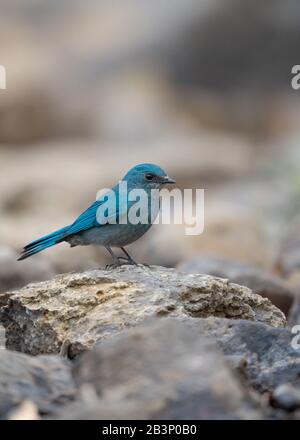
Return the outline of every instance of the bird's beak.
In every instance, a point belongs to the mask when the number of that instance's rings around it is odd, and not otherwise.
[[[175,184],[176,182],[176,181],[168,176],[164,176],[166,177],[163,177],[162,183],[165,184]]]

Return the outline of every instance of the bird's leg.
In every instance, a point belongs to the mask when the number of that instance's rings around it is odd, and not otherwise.
[[[121,249],[125,254],[127,257],[127,261],[131,264],[136,265],[139,264],[135,261],[133,259],[125,249],[124,247],[121,247]]]
[[[131,265],[132,264],[136,264],[132,259],[128,260],[130,259],[122,257],[117,257],[109,246],[105,246],[105,247],[113,258],[113,260],[112,264],[108,264],[106,267],[107,269],[111,268],[115,268],[120,266],[123,264],[128,264],[129,261]],[[125,261],[122,264],[121,260]]]
[[[113,262],[112,265],[107,265],[106,268],[112,267],[116,267],[121,265],[121,263],[119,261],[118,257],[116,257],[116,256],[113,252],[111,248],[112,247],[106,246],[105,247],[112,257],[113,258]]]

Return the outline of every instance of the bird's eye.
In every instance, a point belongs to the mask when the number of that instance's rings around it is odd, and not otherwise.
[[[146,180],[150,181],[153,180],[154,176],[152,173],[147,173],[145,176]]]

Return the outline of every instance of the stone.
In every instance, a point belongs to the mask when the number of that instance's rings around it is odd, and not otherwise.
[[[38,408],[34,403],[29,400],[25,400],[25,401],[21,403],[18,407],[12,410],[8,413],[8,420],[40,420],[40,417],[38,412]]]
[[[255,293],[267,298],[287,315],[291,308],[296,295],[293,290],[286,281],[275,275],[267,271],[260,268],[224,258],[205,256],[197,256],[181,264],[177,267],[183,271],[189,273],[203,273],[228,279],[232,282],[249,287]]]
[[[292,226],[289,226],[286,236],[282,238],[280,247],[279,252],[276,263],[276,269],[284,278],[289,279],[292,285],[299,285],[300,254],[299,249],[299,240],[300,224],[299,215],[294,215],[293,220]],[[297,193],[295,196],[294,203],[296,203],[297,197]]]
[[[289,384],[283,384],[275,389],[271,397],[271,403],[275,408],[279,408],[288,411],[294,411],[300,408],[300,388],[296,388]]]
[[[300,386],[300,349],[294,349],[291,343],[295,335],[287,328],[275,328],[263,323],[240,320],[223,319],[210,317],[212,318],[189,321],[189,324],[197,327],[201,333],[215,340],[222,351],[230,360],[230,364],[233,365],[232,359],[235,361],[236,367],[246,380],[249,386],[260,392],[273,391],[279,386],[286,383],[290,383],[294,386]]]
[[[193,419],[255,419],[263,417],[258,403],[245,389],[237,376],[233,373],[216,347],[209,339],[202,336],[197,329],[175,319],[169,318],[163,320],[155,319],[122,333],[114,338],[102,342],[76,360],[73,369],[73,376],[78,387],[84,387],[85,398],[67,406],[59,417],[65,419],[88,418],[98,419],[141,418],[149,420],[162,419],[182,420]]]
[[[69,362],[57,356],[49,355],[34,357],[2,349],[0,352],[0,418],[4,416],[9,412],[14,410],[27,401],[36,406],[41,414],[51,414],[57,406],[61,406],[74,398],[75,394],[75,389]]]
[[[291,327],[298,325],[300,325],[300,298],[296,298],[291,308],[288,319],[288,325]]]
[[[81,273],[61,275],[49,281],[29,285],[11,295],[6,306],[1,309],[1,321],[6,329],[7,347],[34,355],[59,352],[63,344],[63,351],[66,352],[66,344],[70,345],[68,353],[71,358],[92,347],[97,342],[121,332],[126,328],[133,327],[150,317],[160,317],[197,318],[213,316],[262,322],[275,327],[284,326],[286,322],[284,314],[267,299],[252,293],[250,289],[231,283],[227,280],[203,275],[181,273],[173,269],[167,269],[160,267],[130,266],[126,265],[116,269],[90,271]]]

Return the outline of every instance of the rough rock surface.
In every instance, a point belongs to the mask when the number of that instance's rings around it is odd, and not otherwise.
[[[286,281],[275,275],[259,268],[228,259],[215,257],[203,256],[199,256],[179,265],[179,269],[188,273],[203,273],[228,279],[232,282],[249,287],[253,292],[268,298],[287,315],[292,306],[296,294]]]
[[[207,338],[201,336],[197,329],[175,319],[169,318],[163,320],[152,320],[113,338],[102,342],[76,360],[73,372],[76,384],[80,387],[84,387],[82,400],[70,405],[60,414],[60,418],[100,419],[131,418],[162,419],[239,419],[262,417],[258,403],[247,391],[228,365],[215,345]]]
[[[75,396],[75,388],[71,373],[69,362],[61,357],[50,355],[45,355],[37,357],[31,357],[25,354],[10,351],[2,349],[0,352],[0,418],[23,402],[28,400],[35,404],[42,414],[51,414],[57,406],[68,402]]]
[[[243,320],[233,320],[213,318],[195,320],[188,324],[198,327],[200,333],[216,340],[218,345],[226,356],[234,357],[237,361],[237,368],[243,375],[249,384],[260,392],[271,391],[283,384],[289,383],[295,386],[300,386],[300,349],[296,350],[291,344],[292,340],[295,335],[287,328],[276,328],[260,323]]]
[[[78,274],[61,275],[50,281],[30,285],[14,293],[10,298],[7,306],[2,308],[1,320],[6,329],[7,347],[20,351],[32,354],[58,353],[64,343],[64,348],[69,345],[68,355],[72,357],[93,346],[96,342],[120,332],[126,328],[132,327],[150,317],[159,316],[168,316],[182,318],[196,318],[214,316],[263,322],[275,327],[285,326],[285,316],[267,299],[252,293],[250,289],[234,284],[222,279],[192,274],[184,274],[172,269],[158,267],[130,266],[126,265],[116,269],[91,271]]]

